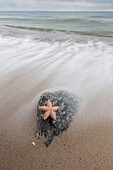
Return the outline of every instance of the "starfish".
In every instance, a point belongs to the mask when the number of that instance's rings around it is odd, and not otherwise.
[[[50,115],[52,119],[56,120],[56,115],[55,111],[56,111],[60,108],[58,106],[52,107],[52,105],[49,99],[47,102],[47,106],[39,106],[39,110],[44,111],[45,111],[43,118],[45,121]]]

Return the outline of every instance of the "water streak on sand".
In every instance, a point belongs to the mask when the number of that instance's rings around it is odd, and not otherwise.
[[[98,91],[98,90],[102,89],[103,85],[107,86],[111,85],[113,81],[112,77],[113,67],[113,49],[112,44],[110,44],[101,40],[98,42],[92,41],[94,40],[89,40],[85,42],[79,42],[81,43],[71,41],[57,42],[51,42],[36,40],[29,38],[23,39],[25,38],[8,37],[4,37],[0,36],[0,76],[1,80],[0,88],[5,91],[7,88],[12,89],[17,91],[24,92],[28,89],[32,91],[39,88],[37,87],[43,84],[43,89],[50,88],[54,88],[60,86],[64,86],[74,92],[87,93],[87,89],[92,95],[94,93],[94,89]]]

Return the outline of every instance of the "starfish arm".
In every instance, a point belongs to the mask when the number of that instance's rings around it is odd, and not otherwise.
[[[47,106],[50,107],[52,107],[52,105],[49,99],[47,102]]]
[[[53,107],[52,106],[53,111],[56,111],[60,108],[57,106]]]
[[[52,119],[56,120],[56,114],[53,110],[51,113],[51,115]]]
[[[46,106],[39,106],[39,110],[44,111],[46,111],[50,109]]]
[[[49,117],[50,113],[50,110],[49,110],[45,112],[43,118],[45,120]]]

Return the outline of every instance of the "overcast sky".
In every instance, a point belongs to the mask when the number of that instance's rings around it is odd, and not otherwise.
[[[35,10],[46,11],[96,11],[113,11],[113,0],[0,0],[0,10],[32,10],[37,11]]]

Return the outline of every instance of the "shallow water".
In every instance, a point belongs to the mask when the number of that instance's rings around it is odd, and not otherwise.
[[[82,40],[78,41],[78,39],[74,41],[70,39],[71,40],[57,41],[48,41],[36,40],[32,37],[24,38],[4,36],[0,36],[0,77],[1,81],[0,86],[1,91],[7,94],[6,92],[8,89],[8,93],[21,93],[21,95],[25,95],[29,91],[32,97],[32,94],[36,95],[39,89],[42,90],[54,88],[56,89],[65,88],[79,95],[86,97],[89,95],[92,95],[100,90],[103,90],[103,88],[112,86],[113,82],[112,74],[113,72],[113,44],[108,42],[104,39],[96,40],[92,38]]]

